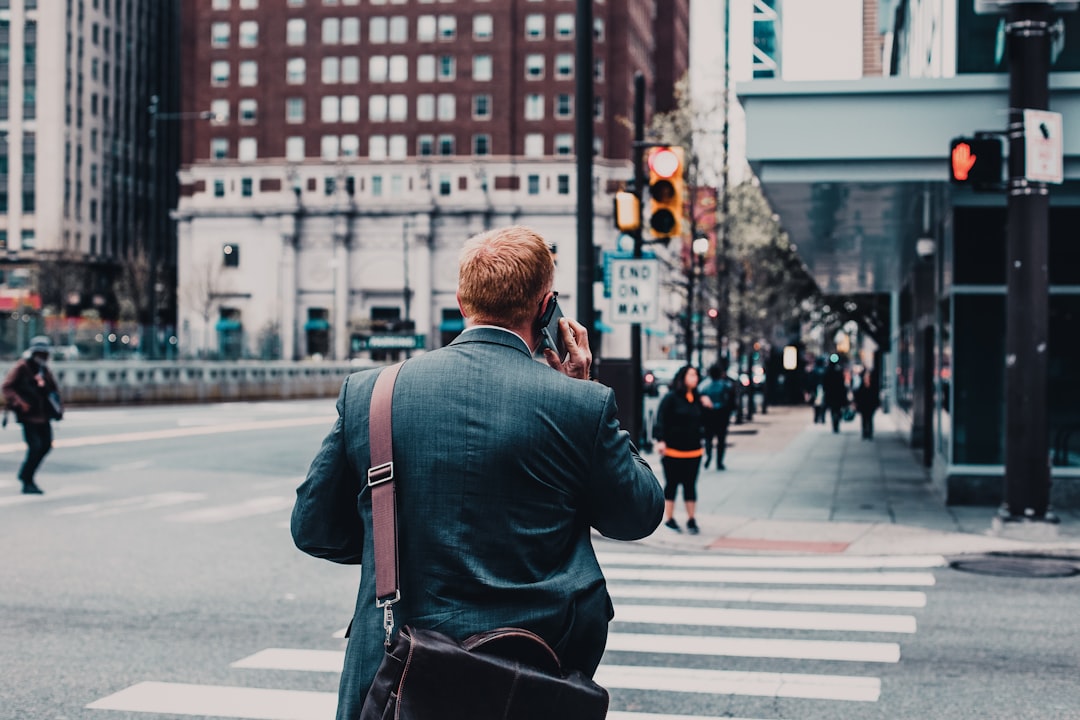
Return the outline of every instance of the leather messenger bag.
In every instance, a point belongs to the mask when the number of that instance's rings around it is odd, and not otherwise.
[[[458,641],[441,633],[406,625],[394,636],[393,604],[399,601],[395,485],[392,452],[391,414],[392,394],[400,363],[384,369],[376,381],[371,401],[369,426],[371,459],[368,481],[371,490],[375,549],[376,607],[383,608],[386,652],[364,703],[359,720],[601,720],[606,717],[609,698],[606,690],[579,671],[563,672],[555,652],[542,638],[522,628],[498,628]]]

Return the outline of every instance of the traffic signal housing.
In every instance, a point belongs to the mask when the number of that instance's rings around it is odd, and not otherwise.
[[[999,137],[958,137],[951,140],[949,163],[951,184],[962,186],[970,186],[976,189],[995,190],[1001,188],[1003,183],[1003,140]]]
[[[623,190],[615,192],[614,201],[614,215],[616,228],[624,232],[631,232],[640,229],[641,224],[640,211],[640,201],[635,193]]]
[[[651,147],[646,156],[648,174],[650,215],[648,223],[654,239],[664,240],[682,235],[685,188],[685,155],[683,147],[673,146]]]

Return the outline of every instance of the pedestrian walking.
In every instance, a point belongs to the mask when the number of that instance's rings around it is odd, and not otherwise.
[[[834,433],[839,433],[844,410],[850,402],[849,391],[843,369],[838,360],[838,358],[830,361],[829,365],[825,372],[822,383],[825,404],[831,417],[832,428]]]
[[[725,470],[724,460],[726,448],[726,440],[732,414],[736,408],[736,394],[735,383],[726,373],[727,363],[714,363],[708,370],[709,380],[702,386],[701,394],[712,402],[712,407],[705,412],[706,418],[704,440],[704,467],[708,468],[712,460],[715,446],[716,470]]]
[[[813,408],[813,423],[818,424],[826,424],[826,411],[824,386],[823,386],[827,363],[825,357],[820,357],[815,360],[815,367],[807,374],[807,397]]]
[[[664,498],[665,502],[664,525],[673,531],[682,532],[674,516],[676,498],[681,487],[687,516],[686,526],[689,534],[698,534],[700,530],[696,522],[696,486],[704,450],[703,446],[705,414],[712,404],[698,392],[699,376],[697,369],[688,365],[680,369],[673,380],[669,391],[660,402],[653,431],[657,450],[661,456],[665,477]]]
[[[658,480],[617,421],[614,391],[589,379],[592,360],[586,327],[565,317],[558,322],[567,355],[546,348],[543,364],[532,357],[542,338],[541,328],[554,309],[554,260],[547,241],[530,229],[517,226],[487,232],[467,240],[460,258],[457,300],[467,328],[448,346],[406,360],[397,376],[391,411],[401,600],[394,605],[395,627],[408,625],[435,630],[459,640],[500,626],[530,629],[554,648],[564,670],[579,670],[591,678],[605,650],[612,606],[592,544],[590,528],[612,539],[633,540],[650,535],[662,518],[662,492]],[[339,689],[337,720],[357,720],[384,652],[384,613],[376,608],[376,580],[370,487],[369,403],[379,370],[365,370],[346,378],[337,401],[338,416],[298,490],[290,528],[296,545],[307,554],[340,563],[363,565]]]
[[[866,440],[873,440],[873,417],[880,404],[880,394],[877,386],[874,382],[872,372],[866,369],[861,376],[861,383],[853,392],[854,406],[861,418],[862,432],[862,438]]]
[[[43,490],[35,483],[35,474],[44,458],[51,450],[53,437],[51,421],[62,419],[63,409],[58,386],[48,366],[51,349],[50,339],[45,336],[36,336],[31,339],[29,348],[24,355],[8,372],[2,386],[2,390],[6,404],[3,421],[6,426],[9,411],[13,411],[17,422],[23,426],[23,435],[28,449],[18,474],[23,494],[42,494]]]

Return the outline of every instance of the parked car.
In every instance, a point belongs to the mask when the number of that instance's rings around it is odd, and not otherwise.
[[[646,395],[655,396],[660,394],[661,387],[669,387],[680,368],[687,364],[685,360],[677,359],[663,359],[659,360],[647,361],[643,373],[643,388]]]

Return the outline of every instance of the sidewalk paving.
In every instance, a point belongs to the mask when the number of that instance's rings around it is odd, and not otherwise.
[[[702,533],[696,536],[685,533],[685,508],[680,494],[676,502],[675,517],[684,530],[681,534],[662,526],[642,543],[675,549],[733,552],[887,554],[956,554],[1003,552],[1063,554],[1080,557],[1080,511],[1057,511],[1061,524],[1023,523],[1023,527],[1000,532],[991,528],[997,507],[946,506],[899,425],[897,414],[876,413],[874,440],[862,440],[859,420],[843,423],[839,434],[833,434],[830,424],[813,424],[811,407],[777,406],[746,423],[730,426],[724,471],[703,468],[698,481],[697,521]],[[662,466],[655,452],[644,455],[662,481]]]

